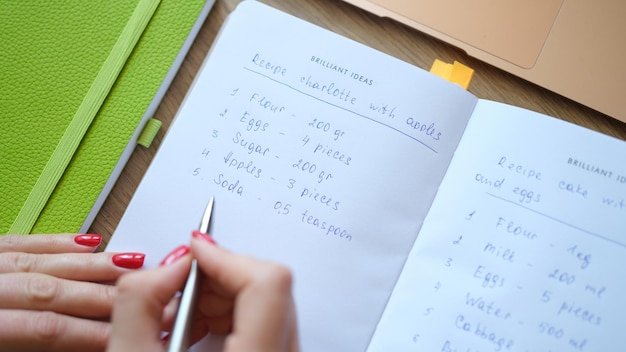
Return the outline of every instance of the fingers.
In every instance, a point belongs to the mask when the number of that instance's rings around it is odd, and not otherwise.
[[[113,328],[108,349],[112,351],[154,351],[164,349],[160,340],[164,310],[176,292],[182,288],[189,272],[191,260],[191,256],[187,255],[166,266],[162,266],[154,269],[130,273],[121,277],[117,284],[118,294],[114,304],[112,319]]]
[[[163,309],[163,313],[162,326],[164,331],[170,331],[173,327],[176,316],[180,302],[180,296],[176,294],[168,303]]]
[[[0,252],[16,252],[39,253],[84,253],[93,252],[98,246],[103,238],[99,235],[87,235],[65,234],[54,234],[52,235],[10,235],[0,236]]]
[[[265,267],[276,265],[270,263],[261,261],[245,256],[237,255],[227,250],[194,237],[191,242],[191,251],[205,275],[210,278],[209,282],[218,293],[234,296],[245,286],[251,281],[254,276],[262,272]]]
[[[234,323],[232,332],[227,339],[227,350],[283,351],[296,350],[298,345],[295,310],[291,292],[292,282],[291,272],[285,267],[281,265],[244,256],[237,255],[194,236],[191,243],[191,250],[192,254],[207,277],[215,294],[222,297],[231,297],[235,304],[233,319]],[[209,324],[219,324],[217,319],[210,319]],[[209,326],[209,331],[215,331]]]
[[[98,282],[111,281],[116,279],[122,274],[128,271],[127,268],[138,268],[143,265],[144,255],[139,253],[122,253],[118,254],[108,253],[75,253],[53,254],[37,254],[14,252],[0,253],[0,274],[5,273],[19,272],[28,273],[42,273],[66,279]]]
[[[233,294],[215,292],[216,290],[221,291],[219,287],[215,288],[216,284],[211,280],[203,280],[202,287],[202,299],[198,302],[199,310],[208,317],[217,317],[225,315],[232,314],[234,305],[233,298]]]
[[[2,341],[2,350],[13,351],[104,351],[110,332],[110,327],[108,323],[104,322],[88,320],[58,314],[50,312],[43,312],[20,310],[3,310],[0,316],[0,341]]]
[[[293,345],[297,346],[297,340],[295,310],[291,293],[292,277],[288,269],[279,265],[264,265],[264,268],[257,268],[247,285],[240,293],[238,297],[234,314],[234,333],[227,338],[226,345],[231,351],[248,350],[254,346],[259,346],[259,351],[289,351]]]
[[[50,275],[38,274],[13,273],[0,275],[1,284],[0,289],[0,309],[19,309],[43,311],[48,311],[85,318],[100,318],[109,317],[115,294],[115,287],[100,284],[59,279]]]

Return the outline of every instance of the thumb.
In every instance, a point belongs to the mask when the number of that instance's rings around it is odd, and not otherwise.
[[[154,351],[163,350],[160,334],[162,330],[163,309],[173,297],[183,286],[190,269],[191,257],[187,255],[173,263],[153,269],[129,273],[121,277],[117,284],[118,293],[114,303],[112,317],[112,330],[108,347],[108,351]]]

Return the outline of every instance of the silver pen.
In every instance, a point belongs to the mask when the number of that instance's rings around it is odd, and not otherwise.
[[[175,319],[174,326],[169,337],[167,348],[167,352],[180,352],[187,351],[190,346],[191,332],[199,287],[200,275],[198,268],[197,262],[194,258],[191,264],[191,268],[182,294],[178,310]],[[212,196],[207,205],[201,220],[199,231],[203,233],[208,233],[209,226],[214,200]]]

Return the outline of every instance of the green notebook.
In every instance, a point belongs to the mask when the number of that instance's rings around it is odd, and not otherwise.
[[[123,0],[93,1],[71,0],[40,2],[13,0],[0,0],[0,90],[0,202],[0,234],[78,232],[87,228],[131,152],[141,131],[165,92],[192,41],[213,4],[214,0]]]

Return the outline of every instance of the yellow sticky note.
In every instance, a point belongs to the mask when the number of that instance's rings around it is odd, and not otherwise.
[[[474,71],[473,69],[455,60],[453,64],[449,64],[437,59],[435,59],[431,68],[430,72],[451,82],[458,84],[465,89],[469,87]]]

